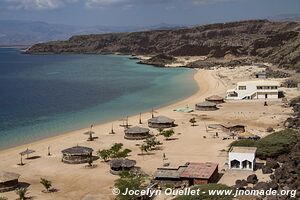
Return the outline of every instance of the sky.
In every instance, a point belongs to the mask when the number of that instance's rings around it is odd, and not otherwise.
[[[176,25],[190,25],[203,24],[261,18],[262,19],[279,16],[290,16],[295,15],[300,16],[300,0],[0,0],[0,19],[11,19],[37,21],[41,21],[50,23],[76,25],[86,25],[90,26],[95,25],[126,26],[149,26],[164,23]]]

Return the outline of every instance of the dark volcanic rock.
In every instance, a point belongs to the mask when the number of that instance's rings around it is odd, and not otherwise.
[[[266,160],[266,166],[272,169],[275,169],[279,167],[279,165],[277,161],[273,159],[269,158]]]
[[[282,71],[276,70],[274,70],[269,67],[266,68],[266,73],[268,78],[286,78],[291,76],[290,74]]]
[[[283,87],[290,88],[296,88],[298,83],[299,83],[299,80],[290,79],[286,79],[282,84]]]
[[[266,190],[270,189],[270,187],[268,183],[264,182],[259,182],[255,185],[254,185],[253,189],[258,190]]]
[[[164,54],[160,54],[155,56],[147,60],[143,60],[138,63],[143,64],[147,64],[156,66],[160,67],[164,67],[165,65],[170,64],[176,60],[174,57]]]
[[[258,178],[257,178],[256,174],[251,174],[253,175],[249,175],[247,178],[247,183],[256,184],[258,182]]]
[[[282,67],[296,69],[300,69],[300,23],[296,22],[272,22],[265,20],[249,20],[245,21],[213,24],[183,29],[167,30],[162,30],[128,33],[117,33],[97,35],[86,35],[74,36],[66,41],[50,42],[42,44],[36,44],[27,50],[28,53],[64,53],[68,52],[75,53],[94,53],[98,54],[105,53],[117,53],[142,55],[165,54],[173,56],[205,56],[217,58],[221,58],[227,55],[232,55],[238,57],[248,56],[255,57],[264,62],[271,62]]]
[[[243,179],[244,180],[236,180],[235,185],[236,188],[240,189],[244,189],[244,187],[248,185],[247,181]]]
[[[272,167],[271,169],[269,166],[263,166],[262,169],[262,173],[265,174],[269,174],[273,173]]]

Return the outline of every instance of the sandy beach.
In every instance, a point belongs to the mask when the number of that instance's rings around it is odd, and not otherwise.
[[[219,106],[219,111],[195,111],[191,113],[180,113],[172,110],[188,106],[194,108],[195,103],[201,102],[207,97],[215,94],[224,96],[227,89],[232,88],[236,82],[245,79],[252,79],[251,74],[261,69],[251,66],[236,69],[195,70],[194,78],[199,88],[195,94],[188,98],[162,108],[156,109],[155,115],[164,115],[174,119],[178,126],[174,128],[176,140],[167,141],[161,136],[157,137],[163,143],[162,150],[154,151],[147,155],[141,156],[138,146],[143,141],[132,141],[124,139],[124,128],[120,127],[121,120],[94,126],[95,135],[99,138],[92,142],[87,141],[87,136],[83,134],[88,128],[71,132],[65,134],[9,149],[0,152],[0,169],[21,174],[20,181],[30,184],[28,196],[34,197],[34,199],[55,200],[71,199],[76,200],[102,200],[114,198],[111,192],[114,182],[118,177],[109,173],[109,165],[100,159],[93,163],[98,166],[92,169],[86,167],[86,164],[74,165],[65,164],[61,162],[62,155],[61,150],[77,145],[81,145],[93,148],[95,153],[100,149],[108,148],[116,142],[124,143],[124,147],[132,150],[129,158],[137,161],[137,166],[151,176],[157,168],[163,165],[163,154],[165,153],[172,167],[189,162],[214,162],[219,164],[219,171],[226,170],[227,155],[225,151],[233,140],[222,140],[223,137],[228,137],[227,133],[218,130],[219,138],[213,138],[216,131],[207,128],[209,124],[215,124],[229,122],[244,124],[247,130],[261,136],[266,136],[266,127],[272,127],[276,130],[282,129],[284,120],[291,115],[292,109],[284,107],[284,103],[280,100],[268,102],[269,106],[263,106],[263,101],[229,101]],[[24,159],[25,166],[16,165],[20,162],[19,153],[27,148],[36,150],[35,156],[40,156],[40,158],[28,160]],[[59,192],[51,193],[42,193],[43,188],[39,182],[41,177],[51,180]],[[236,177],[241,178],[247,177],[247,173],[242,174],[225,174],[219,182],[233,186]],[[292,89],[284,89],[287,99],[300,95],[299,91]],[[151,116],[151,112],[142,114],[142,127],[147,127],[147,121]],[[129,116],[129,124],[138,126],[139,116]],[[17,199],[16,193],[12,191],[0,195],[12,199]],[[189,121],[193,116],[197,119],[197,126],[192,127]],[[109,134],[113,123],[116,134]],[[258,172],[258,177],[264,180],[267,178]],[[50,146],[51,156],[47,156],[48,145]],[[155,129],[151,129],[152,135],[159,132]]]

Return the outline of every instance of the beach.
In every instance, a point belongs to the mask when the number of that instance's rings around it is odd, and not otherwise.
[[[93,163],[98,166],[91,169],[86,167],[86,164],[74,165],[65,164],[61,162],[62,150],[73,146],[80,145],[94,148],[94,154],[100,149],[106,149],[115,143],[123,143],[124,147],[132,150],[129,158],[137,161],[137,166],[151,176],[157,168],[163,166],[163,154],[165,154],[171,166],[177,166],[189,162],[214,162],[219,164],[219,171],[226,170],[227,155],[226,151],[233,139],[223,140],[222,137],[228,137],[227,133],[221,131],[218,138],[213,137],[216,131],[208,128],[209,124],[216,124],[228,122],[244,124],[247,130],[261,136],[267,135],[266,128],[272,127],[276,130],[283,130],[283,121],[292,114],[292,110],[283,106],[285,104],[280,100],[268,102],[268,106],[264,106],[262,101],[230,101],[223,104],[215,111],[195,111],[191,113],[182,113],[173,111],[173,109],[187,107],[194,108],[195,104],[200,102],[210,95],[219,95],[224,96],[227,89],[232,88],[237,81],[249,78],[253,72],[261,70],[252,66],[247,66],[232,70],[224,68],[213,70],[207,70],[195,69],[194,79],[198,86],[198,91],[188,98],[164,107],[155,109],[155,116],[162,115],[173,118],[178,126],[174,128],[175,133],[174,140],[166,141],[162,136],[158,136],[159,141],[163,142],[162,149],[142,156],[138,146],[142,141],[124,140],[124,128],[119,126],[123,121],[115,121],[94,126],[93,130],[98,138],[94,141],[87,141],[88,136],[83,134],[90,129],[88,128],[74,131],[28,144],[0,151],[0,169],[21,174],[20,182],[30,183],[28,196],[38,199],[48,200],[52,199],[61,200],[66,199],[83,200],[100,199],[104,200],[114,198],[111,192],[114,182],[118,177],[109,173],[109,165],[99,159]],[[34,149],[38,158],[29,160],[24,159],[25,166],[16,165],[20,162],[19,153],[27,148]],[[58,192],[52,193],[43,193],[40,178],[50,179]],[[230,185],[234,184],[234,174],[230,178],[225,174],[219,182]],[[150,111],[142,114],[142,127],[147,127],[147,120],[152,117]],[[299,95],[299,91],[286,89],[286,99]],[[129,125],[139,125],[139,115],[129,117]],[[2,195],[12,200],[17,197],[15,192],[9,192]],[[195,116],[197,126],[191,126],[189,120]],[[115,134],[109,134],[113,124]],[[150,129],[153,135],[159,132],[155,129]],[[261,174],[260,180],[267,180],[266,176]],[[51,156],[47,156],[49,146],[50,148]],[[245,177],[237,177],[244,178],[250,174],[245,173]]]

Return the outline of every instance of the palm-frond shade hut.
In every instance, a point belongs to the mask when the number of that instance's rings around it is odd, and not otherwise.
[[[213,95],[209,97],[208,97],[205,99],[206,101],[218,104],[224,103],[224,98],[217,95]]]
[[[35,153],[35,150],[32,150],[27,148],[25,151],[20,152],[21,157],[22,156],[27,155],[28,158],[28,154],[29,155],[33,153]]]
[[[159,117],[154,117],[148,120],[148,126],[152,128],[169,128],[174,126],[175,124],[174,125],[175,120],[164,116],[157,116]]]
[[[116,175],[121,173],[125,171],[129,171],[133,169],[135,167],[136,163],[136,161],[127,159],[120,158],[122,159],[115,159],[110,161],[110,171],[111,173]]]
[[[62,160],[64,163],[73,164],[78,164],[85,163],[89,162],[89,161],[92,157],[92,155],[93,149],[88,147],[80,146],[76,146],[69,148],[62,151],[63,156]]]
[[[126,139],[135,140],[139,140],[148,138],[152,135],[149,134],[150,130],[148,128],[144,128],[136,126],[125,130],[125,134],[124,138]]]
[[[237,134],[245,132],[245,126],[246,125],[238,124],[231,123],[230,122],[228,123],[221,124],[223,131],[228,132],[235,133]]]
[[[198,103],[195,105],[195,109],[197,110],[204,111],[211,111],[219,109],[217,107],[217,105],[218,104],[207,101],[203,101],[205,102]]]
[[[17,188],[18,186],[18,180],[20,176],[19,174],[10,172],[2,171],[0,171],[0,192],[5,192],[13,190]]]

